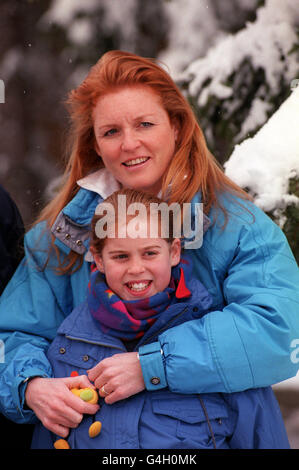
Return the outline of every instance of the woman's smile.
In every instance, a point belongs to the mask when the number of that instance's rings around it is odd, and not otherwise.
[[[141,166],[151,158],[149,157],[136,157],[138,158],[128,160],[128,161],[121,163],[125,166],[130,168],[134,168],[138,167],[139,168]]]
[[[96,140],[95,149],[106,167],[123,187],[137,189],[156,194],[160,191],[163,177],[167,170],[174,155],[177,132],[175,125],[171,122],[167,113],[161,104],[159,96],[150,88],[145,86],[119,88],[116,92],[111,92],[99,98],[93,111],[94,129]]]

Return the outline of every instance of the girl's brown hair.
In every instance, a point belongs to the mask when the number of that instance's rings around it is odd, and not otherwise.
[[[180,203],[189,202],[196,193],[201,190],[205,213],[208,213],[212,206],[222,209],[227,221],[227,213],[221,205],[217,196],[225,190],[246,200],[250,197],[226,176],[216,160],[208,150],[203,133],[189,104],[166,70],[153,59],[144,58],[131,53],[116,50],[105,53],[101,58],[91,69],[87,77],[79,87],[70,92],[66,104],[70,115],[71,127],[69,132],[68,147],[69,158],[66,167],[63,186],[53,201],[48,204],[42,212],[37,222],[44,220],[51,226],[62,209],[73,197],[79,189],[77,181],[92,172],[104,166],[102,161],[95,150],[95,137],[93,127],[93,110],[99,97],[123,87],[134,86],[147,86],[159,96],[163,107],[167,112],[172,123],[176,123],[179,129],[179,133],[175,152],[168,171],[164,176],[162,186],[162,193],[164,197],[171,184],[171,193],[167,195],[170,202],[176,202]],[[62,274],[73,268],[80,256],[72,251],[68,257],[68,261],[61,270]]]
[[[124,188],[115,192],[105,199],[102,203],[109,204],[113,207],[113,220],[114,228],[117,228],[119,196],[125,196],[125,204],[126,214],[127,214],[129,206],[132,204],[141,204],[146,210],[147,216],[149,217],[151,213],[151,205],[156,204],[159,206],[163,201],[159,198],[153,195],[132,189]],[[102,251],[108,236],[108,231],[106,226],[101,237],[97,235],[96,225],[102,219],[106,220],[106,213],[101,214],[95,214],[92,219],[91,223],[90,246],[92,253],[100,254]],[[161,213],[159,213],[157,219],[159,224],[158,231],[158,235],[165,239],[169,243],[173,243],[175,232],[175,215],[170,211],[167,220],[167,225],[165,233],[167,233],[167,237],[163,236],[162,224],[166,224],[166,219],[162,218]],[[138,214],[130,216],[126,215],[127,223],[131,219],[138,215]],[[150,218],[147,223],[151,223]],[[147,228],[151,228],[149,224]]]

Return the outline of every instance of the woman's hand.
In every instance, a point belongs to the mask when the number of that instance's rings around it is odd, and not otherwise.
[[[25,394],[26,405],[33,410],[38,418],[47,429],[62,437],[67,437],[70,428],[76,428],[82,420],[84,414],[95,414],[98,410],[100,405],[90,404],[85,402],[79,397],[75,395],[69,390],[73,388],[86,388],[88,387],[95,388],[84,374],[80,376],[67,378],[41,378],[39,377],[31,379],[27,386]]]
[[[136,352],[131,352],[129,353],[117,354],[103,360],[94,367],[88,371],[88,377],[90,381],[94,382],[95,386],[99,389],[100,396],[105,397],[105,401],[107,404],[111,404],[135,394],[145,389],[141,366]],[[104,391],[102,388],[104,385]]]

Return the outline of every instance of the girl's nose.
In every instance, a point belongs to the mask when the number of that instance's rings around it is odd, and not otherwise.
[[[143,264],[140,259],[136,258],[134,259],[132,259],[129,265],[128,269],[128,273],[131,274],[139,274],[144,272],[145,270]]]
[[[123,136],[121,146],[122,150],[127,152],[135,150],[139,145],[139,139],[135,132],[132,130],[127,130],[123,132]]]

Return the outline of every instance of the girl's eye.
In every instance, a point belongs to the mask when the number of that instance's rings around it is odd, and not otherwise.
[[[113,256],[113,259],[118,260],[122,260],[127,259],[128,256],[125,254],[121,254]]]
[[[158,253],[154,251],[149,251],[145,252],[145,255],[149,257],[150,257],[154,256]]]

